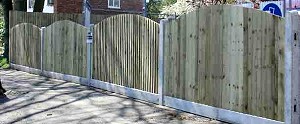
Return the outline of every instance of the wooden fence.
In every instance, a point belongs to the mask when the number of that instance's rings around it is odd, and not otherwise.
[[[9,54],[11,63],[22,65],[34,68],[39,68],[40,70],[40,47],[40,43],[41,37],[39,28],[31,24],[26,23],[22,23],[12,28],[10,34],[9,39],[10,37],[10,50]]]
[[[156,103],[168,106],[214,118],[237,123],[242,123],[250,119],[248,123],[253,123],[262,121],[266,123],[289,122],[299,123],[300,108],[299,75],[299,38],[300,27],[299,22],[300,15],[292,16],[288,14],[286,20],[261,11],[233,6],[210,6],[161,23],[161,27],[156,23],[143,17],[135,15],[119,15],[108,18],[93,27],[94,38],[91,57],[93,62],[92,67],[92,86],[98,87]],[[38,27],[31,24],[18,24],[11,29],[10,40],[10,63],[26,66],[50,72],[55,72],[82,77],[86,77],[87,63],[87,50],[86,39],[87,29],[80,25],[69,21],[59,21],[43,29],[43,39]],[[158,40],[159,31],[162,39]],[[163,46],[158,51],[159,44]],[[237,117],[230,117],[230,115],[237,115]],[[63,79],[67,75],[62,75]]]
[[[157,93],[157,86],[158,88],[157,79],[158,57],[158,35],[159,25],[155,22],[149,19],[136,15],[117,15],[109,18],[94,26],[94,31],[93,58],[94,62],[93,67],[93,78],[99,80],[113,83],[132,88],[134,88],[154,93]]]
[[[212,106],[218,107],[268,118],[283,121],[284,117],[284,56],[283,52],[284,44],[284,29],[285,24],[283,19],[264,12],[254,10],[240,7],[228,6],[213,6],[208,8],[203,8],[166,23],[165,27],[164,68],[166,95]]]
[[[86,46],[86,41],[87,29],[83,26],[76,23],[69,21],[65,20],[63,21],[59,21],[54,23],[46,28],[44,34],[43,57],[43,66],[46,71],[50,71],[55,72],[72,75],[84,77],[86,76],[86,55],[87,51]]]
[[[82,14],[78,14],[60,13],[49,13],[31,12],[14,11],[10,11],[9,14],[9,21],[10,19],[9,27],[11,28],[16,25],[22,23],[31,23],[39,27],[44,27],[48,26],[53,23],[57,21],[66,20],[68,20],[81,24],[83,23],[83,16]],[[104,19],[111,16],[112,15],[96,15],[92,14],[91,17],[91,23],[94,24],[101,22]]]

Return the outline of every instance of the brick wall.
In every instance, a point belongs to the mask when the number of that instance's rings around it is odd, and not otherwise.
[[[91,12],[94,14],[109,14],[128,13],[141,13],[142,11],[143,4],[143,0],[120,0],[120,9],[116,9],[108,8],[108,0],[90,0],[90,1],[92,8],[93,11]],[[54,5],[54,11],[57,13],[81,13],[82,11],[82,1],[84,0],[55,0]]]

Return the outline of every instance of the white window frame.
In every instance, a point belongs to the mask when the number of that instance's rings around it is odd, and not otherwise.
[[[120,5],[121,7],[120,2],[122,0],[119,0],[119,6],[118,7],[112,6],[110,6],[109,2],[110,4],[110,0],[108,0],[108,8],[119,9],[120,9]],[[116,0],[113,0],[113,6],[115,2],[114,1]]]

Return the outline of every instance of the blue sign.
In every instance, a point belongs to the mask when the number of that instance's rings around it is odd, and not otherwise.
[[[267,11],[275,15],[280,16],[282,17],[282,13],[280,8],[278,7],[279,6],[273,3],[270,3],[266,5],[263,9],[263,11]]]

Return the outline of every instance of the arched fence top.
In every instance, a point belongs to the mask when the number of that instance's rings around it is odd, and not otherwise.
[[[189,16],[191,17],[195,15],[199,15],[199,14],[203,13],[207,16],[205,17],[210,17],[210,15],[216,15],[218,14],[224,16],[232,14],[242,13],[239,15],[243,15],[244,16],[248,14],[248,13],[255,14],[260,14],[264,16],[267,16],[280,19],[280,20],[285,18],[275,15],[271,14],[267,12],[251,8],[241,7],[243,6],[231,5],[209,5],[211,6],[207,6],[199,8],[195,10],[182,15],[174,19],[171,19],[171,21],[179,20],[183,18],[189,17]]]
[[[135,18],[139,19],[143,21],[149,21],[154,24],[157,24],[158,26],[158,23],[148,18],[135,14],[118,14],[120,15],[115,15],[107,18],[96,24],[94,25],[96,26],[101,24],[102,23],[108,22],[113,20],[125,18],[126,19]]]
[[[34,28],[41,29],[39,27],[31,23],[21,23],[19,24],[14,26],[9,30],[12,30],[16,28],[18,28],[22,26],[27,26],[25,25],[29,26],[32,26]]]
[[[60,20],[62,21],[57,21],[47,26],[46,28],[51,27],[57,25],[66,25],[64,24],[73,25],[77,25],[83,28],[87,28],[86,27],[78,23],[68,20]],[[31,25],[33,27],[40,29],[40,27],[38,27],[38,26],[31,23],[21,23],[19,24],[18,24],[12,27],[11,30],[21,26],[27,25]]]
[[[60,20],[62,21],[57,21],[46,27],[46,28],[51,27],[58,25],[66,25],[64,24],[72,25],[76,25],[83,28],[87,28],[86,27],[78,23],[68,20]]]

